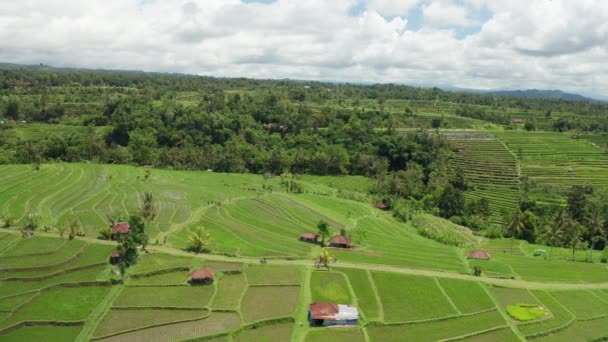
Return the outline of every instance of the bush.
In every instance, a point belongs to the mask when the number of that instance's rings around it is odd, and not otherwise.
[[[507,306],[506,312],[513,318],[519,321],[523,322],[532,321],[544,316],[545,314],[545,310],[537,304],[519,304],[515,305]]]
[[[601,257],[601,263],[608,263],[608,247],[605,247],[603,250]]]
[[[473,275],[476,276],[481,276],[482,272],[482,270],[480,266],[476,265],[475,267],[474,265],[473,271]]]

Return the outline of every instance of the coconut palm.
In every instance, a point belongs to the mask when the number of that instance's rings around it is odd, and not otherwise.
[[[590,262],[593,262],[593,250],[595,247],[597,242],[604,238],[604,227],[605,221],[602,214],[598,208],[593,208],[589,214],[585,218],[590,230],[591,239],[590,250]]]
[[[329,268],[329,264],[334,262],[336,261],[336,257],[329,250],[323,249],[320,253],[318,259],[316,263],[317,269],[321,265],[322,265],[327,268]]]
[[[140,195],[141,197],[142,205],[140,209],[140,214],[146,221],[151,222],[157,217],[157,208],[154,202],[154,198],[152,192],[144,192]]]
[[[211,244],[213,240],[211,236],[204,227],[195,227],[191,232],[187,242],[187,249],[195,253],[201,253],[207,250],[207,246]]]
[[[513,248],[515,237],[520,235],[524,230],[525,229],[524,222],[523,223],[524,216],[520,209],[518,208],[514,214],[512,218],[511,223],[507,226],[507,230],[508,230],[511,236],[511,254],[513,254]]]
[[[553,223],[546,225],[542,234],[541,237],[550,243],[549,259],[553,258],[552,257],[552,251],[554,246],[559,246],[563,240],[564,232],[561,225],[557,222],[553,222]]]

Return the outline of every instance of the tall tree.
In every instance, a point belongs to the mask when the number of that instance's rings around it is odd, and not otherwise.
[[[518,208],[512,217],[511,221],[507,227],[508,232],[510,233],[511,239],[511,254],[513,254],[513,250],[514,242],[515,238],[522,234],[525,228],[524,221],[524,215],[519,208]]]
[[[544,231],[541,236],[546,242],[548,242],[550,247],[549,258],[551,261],[553,247],[560,246],[562,241],[564,237],[564,233],[561,221],[558,216],[555,221],[545,226]]]
[[[603,217],[603,213],[596,207],[593,207],[585,217],[585,220],[588,225],[589,229],[590,237],[590,249],[589,247],[590,255],[590,262],[593,262],[593,250],[598,242],[603,239],[605,239],[605,234],[604,227],[605,221]]]
[[[317,225],[317,227],[319,234],[322,238],[322,245],[325,245],[325,241],[326,237],[329,233],[329,226],[327,222],[323,220],[321,220]]]
[[[156,218],[158,214],[157,207],[155,203],[153,194],[150,192],[144,192],[140,195],[142,204],[140,210],[140,214],[148,223],[152,222]]]

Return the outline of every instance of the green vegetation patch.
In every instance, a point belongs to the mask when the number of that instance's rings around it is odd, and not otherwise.
[[[278,317],[287,316],[293,314],[297,306],[300,290],[300,286],[279,286],[275,287],[269,286],[263,287],[249,287],[244,296],[241,303],[241,309],[243,317],[246,322],[250,322]]]
[[[378,299],[374,290],[371,277],[368,271],[355,269],[340,269],[348,278],[354,291],[359,309],[368,321],[376,320],[380,319],[380,309]]]
[[[241,298],[247,286],[244,275],[242,274],[235,274],[233,275],[223,275],[219,281],[217,292],[213,299],[212,306],[214,308],[234,308],[239,306]]]
[[[113,303],[114,307],[165,307],[188,308],[203,308],[208,304],[213,294],[214,290],[214,286],[148,286],[146,287],[127,287],[123,290],[118,298]]]
[[[453,338],[485,331],[491,329],[506,326],[504,319],[497,311],[490,311],[475,315],[464,316],[442,320],[422,322],[418,323],[377,326],[368,327],[368,333],[372,341],[384,341],[389,342],[396,341],[434,341]]]
[[[443,244],[462,247],[475,245],[478,243],[478,239],[473,235],[471,230],[465,227],[453,223],[447,220],[427,214],[421,214],[415,216],[412,220],[412,224],[419,234],[427,238],[434,240]]]
[[[26,255],[17,257],[5,258],[0,258],[0,268],[22,268],[33,267],[48,266],[67,261],[72,258],[82,249],[85,244],[85,242],[78,240],[71,240],[62,245],[60,249],[47,255]],[[54,239],[57,243],[61,243],[63,240]]]
[[[169,285],[186,284],[189,279],[188,271],[177,271],[175,272],[170,272],[153,275],[150,276],[132,277],[128,280],[129,285]]]
[[[494,303],[479,283],[474,282],[442,278],[438,278],[439,283],[455,305],[463,314],[468,314],[490,309],[495,307]]]
[[[114,309],[109,311],[103,319],[95,332],[94,336],[104,336],[137,328],[172,322],[202,318],[208,315],[208,311],[204,310],[171,310],[149,309],[125,310],[118,310]]]
[[[540,334],[545,334],[563,327],[570,323],[574,320],[574,316],[557,301],[552,295],[545,291],[533,291],[533,293],[543,304],[545,308],[551,312],[553,318],[527,324],[518,325],[518,329],[526,336],[534,336]]]
[[[241,323],[238,314],[231,312],[215,312],[205,319],[159,326],[118,335],[99,340],[99,341],[110,342],[154,341],[176,341],[185,340],[208,336],[230,331],[238,327]]]
[[[346,279],[342,273],[318,271],[311,274],[310,287],[312,295],[312,302],[331,302],[343,304],[351,304],[353,303],[347,283]]]
[[[597,319],[581,321],[577,320],[567,327],[552,334],[545,339],[554,342],[590,341],[605,341],[608,337],[608,332],[606,328],[608,325],[608,317],[602,317]]]
[[[74,341],[82,329],[82,326],[25,326],[2,335],[0,335],[0,340],[7,342],[40,341],[51,342],[57,342]]]
[[[283,323],[279,324],[267,325],[253,329],[247,329],[243,331],[233,338],[233,342],[247,342],[251,341],[262,342],[279,342],[290,341],[293,329],[293,323]]]
[[[163,253],[152,253],[146,254],[140,256],[138,263],[134,266],[131,272],[135,274],[139,274],[166,269],[174,268],[179,267],[190,267],[193,261],[193,258],[175,256]]]
[[[526,289],[509,288],[501,287],[492,287],[491,290],[501,306],[504,307],[521,303],[540,304],[532,294]]]
[[[515,334],[511,328],[501,328],[503,329],[498,329],[468,337],[461,340],[461,341],[472,342],[519,342],[520,338]]]
[[[506,312],[513,318],[521,322],[525,322],[537,320],[545,315],[545,309],[537,304],[517,304],[515,305],[510,305],[506,307]]]
[[[554,291],[550,292],[553,297],[575,315],[577,319],[591,319],[608,314],[608,303],[603,300],[590,290],[570,290],[568,291]]]
[[[105,268],[104,266],[97,266],[89,269],[80,270],[60,275],[46,279],[34,281],[4,281],[0,287],[0,297],[8,296],[14,294],[41,289],[53,285],[67,283],[75,283],[87,281],[96,281],[103,272]]]
[[[12,310],[17,306],[31,298],[38,293],[34,292],[29,292],[22,294],[18,295],[4,298],[0,299],[0,310]]]
[[[0,323],[0,326],[5,327],[23,321],[74,321],[86,319],[91,312],[101,301],[107,294],[110,289],[110,286],[89,286],[85,287],[63,287],[50,290],[41,294],[30,303]]]
[[[340,329],[335,329],[319,328],[310,330],[306,336],[305,342],[364,342],[365,340],[364,336],[361,330],[357,329],[346,329],[348,330]]]
[[[299,285],[301,281],[302,275],[301,269],[296,267],[282,266],[251,265],[246,268],[245,272],[247,279],[248,285]]]
[[[372,272],[373,278],[376,284],[384,310],[385,318],[386,322],[403,322],[446,317],[451,316],[456,314],[448,299],[443,293],[433,278],[413,276],[379,272]]]
[[[55,238],[34,236],[34,237],[25,239],[21,239],[15,244],[3,252],[1,256],[2,258],[20,256],[31,254],[49,253],[54,251],[60,249],[67,240],[62,240]]]

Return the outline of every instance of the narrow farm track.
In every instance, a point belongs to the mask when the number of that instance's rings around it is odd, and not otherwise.
[[[608,289],[608,282],[600,283],[564,283],[527,281],[518,279],[509,279],[478,277],[470,275],[446,271],[432,270],[390,266],[386,265],[349,263],[340,261],[334,265],[343,268],[348,268],[413,275],[473,281],[486,284],[517,288],[536,290],[600,289]],[[158,252],[178,256],[186,256],[198,258],[211,261],[230,262],[237,262],[255,264],[260,262],[260,258],[242,257],[230,257],[219,255],[203,254],[205,255],[195,255],[175,248],[159,246],[148,247],[151,252]],[[292,266],[306,266],[310,267],[314,266],[313,261],[305,259],[290,260],[274,259],[268,263],[273,265]],[[107,241],[90,238],[83,238],[79,239],[92,243],[111,245],[115,245],[114,241]],[[21,232],[2,229],[1,231],[17,235]],[[56,237],[56,234],[40,233],[36,233],[41,236],[49,236]]]

